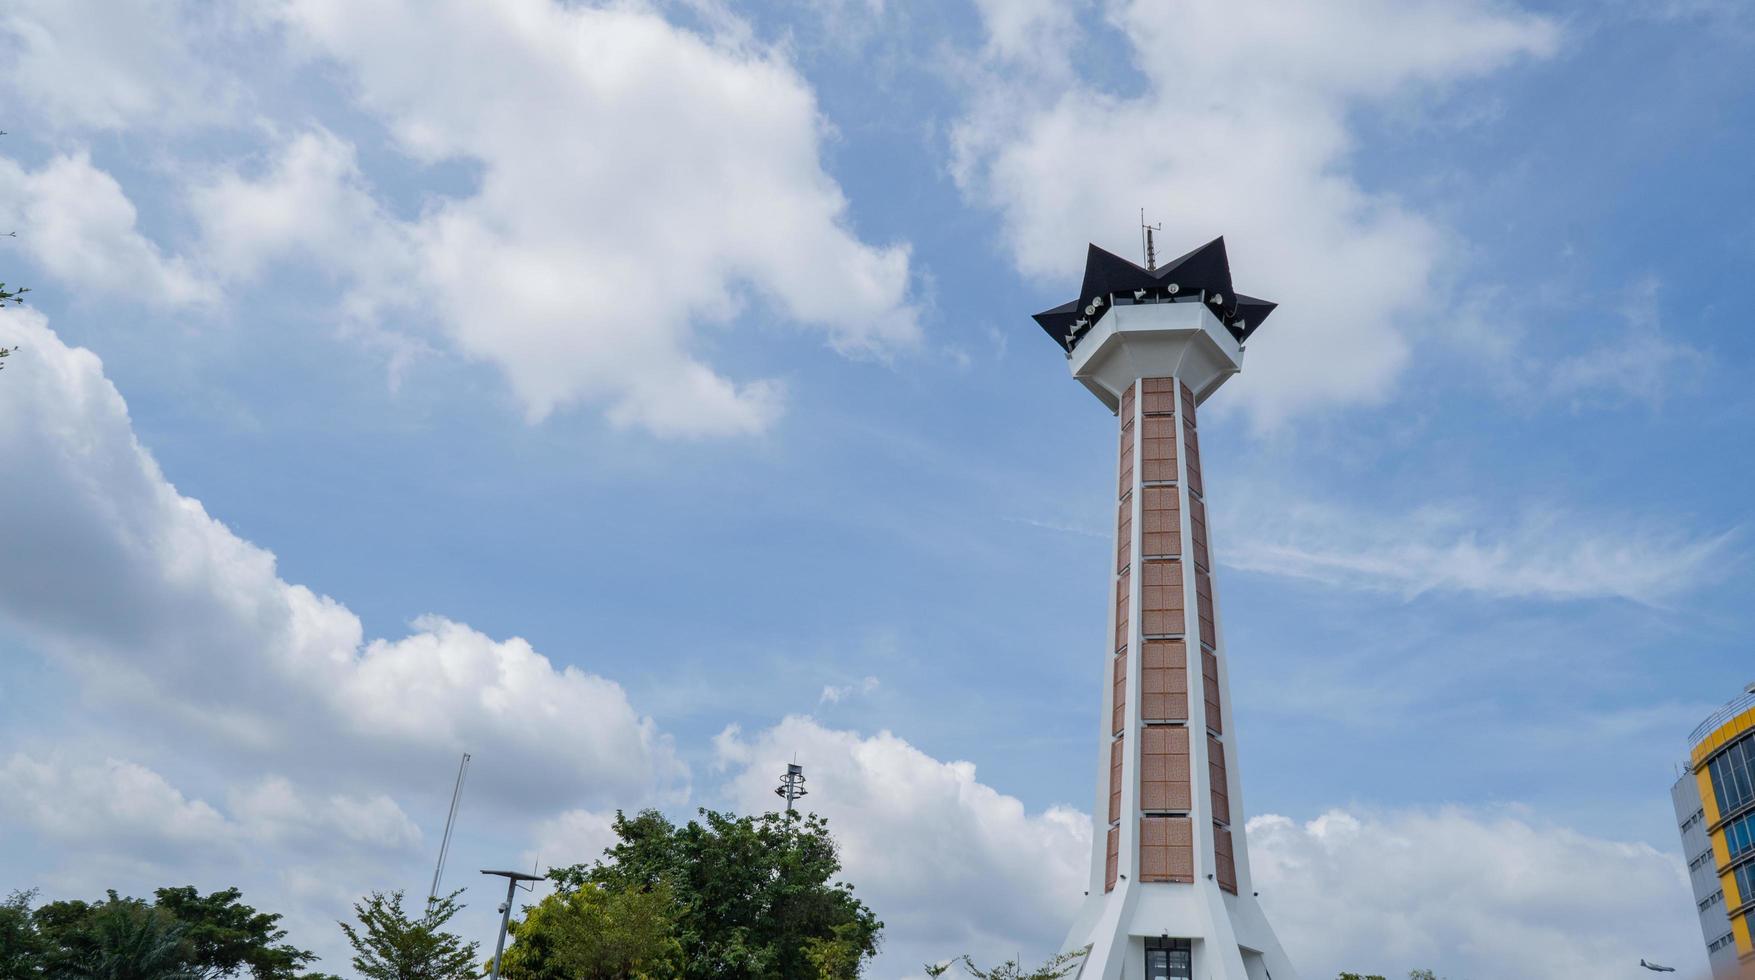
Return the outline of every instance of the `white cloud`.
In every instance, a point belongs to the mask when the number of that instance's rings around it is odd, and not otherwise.
[[[166,256],[136,228],[137,210],[112,176],[93,166],[87,153],[57,156],[35,172],[25,170],[10,159],[0,158],[0,223],[18,234],[16,241],[44,270],[75,288],[122,295],[132,302],[169,306],[208,302],[216,296],[212,286],[199,278],[181,258]]]
[[[409,850],[421,844],[421,831],[395,801],[384,793],[362,798],[339,793],[322,796],[301,790],[285,777],[269,776],[233,795],[228,808],[252,837],[298,846],[319,847],[341,841],[384,851]]]
[[[57,756],[38,760],[16,753],[0,767],[0,812],[48,837],[110,854],[175,858],[206,848],[222,847],[235,838],[236,828],[218,810],[203,801],[190,799],[150,768],[113,758],[87,764],[71,764]]]
[[[1553,22],[1480,0],[1348,0],[1316,6],[1289,0],[1244,4],[1199,0],[1172,5],[1116,1],[1107,5],[1110,25],[1124,37],[1126,57],[1143,78],[1144,92],[1123,95],[1080,78],[1073,54],[1111,49],[1072,24],[1073,0],[1034,0],[1029,5],[983,4],[989,39],[971,83],[971,106],[955,130],[953,171],[968,199],[998,209],[1015,263],[1029,277],[1073,278],[1087,238],[1125,255],[1137,251],[1137,208],[1165,224],[1162,240],[1172,253],[1226,234],[1241,289],[1283,303],[1252,354],[1237,395],[1259,420],[1274,421],[1305,405],[1379,400],[1407,359],[1409,319],[1424,308],[1447,252],[1444,230],[1387,195],[1371,192],[1348,171],[1354,140],[1347,117],[1362,107],[1390,99],[1420,99],[1443,87],[1555,49],[1557,32]]]
[[[1332,976],[1343,970],[1399,976],[1421,966],[1452,977],[1520,977],[1568,980],[1624,974],[1641,956],[1683,967],[1705,962],[1684,867],[1677,855],[1642,844],[1607,840],[1540,823],[1517,811],[1443,810],[1380,813],[1332,811],[1302,825],[1279,815],[1258,817],[1248,823],[1252,869],[1266,909],[1290,955],[1306,977]]]
[[[156,719],[155,727],[195,739],[211,755],[236,755],[278,767],[309,759],[339,782],[369,781],[375,793],[363,803],[334,803],[380,820],[376,833],[401,834],[371,800],[376,792],[408,787],[466,749],[497,760],[475,779],[485,796],[531,811],[604,799],[642,799],[669,792],[686,775],[666,736],[633,709],[620,685],[573,667],[558,667],[520,638],[497,640],[443,617],[424,616],[400,639],[366,639],[359,619],[339,602],[278,578],[273,554],[240,538],[169,484],[134,436],[125,405],[90,351],[65,346],[34,311],[0,313],[0,331],[25,350],[0,386],[0,459],[0,511],[10,515],[6,546],[0,553],[0,611],[72,670],[90,695]]]
[[[1620,335],[1556,360],[1530,388],[1551,398],[1569,402],[1575,407],[1630,401],[1657,408],[1677,383],[1702,372],[1708,360],[1701,351],[1669,335],[1664,329],[1659,307],[1660,283],[1649,278],[1632,287],[1621,311],[1626,326]]]
[[[1237,525],[1220,546],[1221,562],[1236,569],[1310,580],[1329,585],[1414,596],[1429,592],[1464,592],[1498,598],[1579,599],[1616,598],[1649,605],[1659,605],[1721,574],[1739,534],[1736,530],[1702,535],[1653,524],[1649,519],[1582,516],[1562,509],[1532,510],[1509,520],[1489,507],[1462,503],[1428,506],[1407,514],[1359,513],[1346,508],[1310,502],[1253,502],[1230,513],[1250,513],[1252,520],[1227,522]]]
[[[284,26],[295,44],[343,65],[361,106],[387,123],[402,148],[423,162],[459,161],[479,169],[475,193],[431,201],[418,218],[400,223],[373,203],[347,145],[323,133],[295,138],[260,178],[224,177],[194,197],[212,255],[236,274],[249,273],[268,256],[293,250],[325,258],[354,280],[355,307],[369,310],[415,296],[461,352],[500,366],[532,419],[574,404],[600,405],[613,422],[669,436],[739,435],[765,430],[782,410],[784,388],[778,379],[732,380],[706,361],[704,331],[721,329],[757,300],[850,354],[881,357],[915,345],[919,331],[908,297],[908,247],[866,245],[849,229],[846,199],[818,159],[826,128],[808,84],[775,52],[752,47],[739,29],[708,37],[677,28],[644,7],[565,6],[545,0],[512,0],[502,3],[298,0],[283,7]],[[234,239],[244,247],[228,261]]]
[[[613,829],[614,812],[600,812],[573,808],[537,823],[532,835],[535,845],[523,855],[525,865],[539,865],[544,871],[551,867],[562,867],[581,863],[590,864],[601,858],[605,849],[616,843],[617,839]]]
[[[266,263],[293,256],[336,268],[347,267],[353,276],[372,276],[366,291],[379,294],[393,289],[395,282],[414,272],[407,232],[379,205],[358,165],[353,145],[324,130],[301,133],[283,144],[264,171],[250,179],[236,172],[223,172],[191,192],[191,204],[201,225],[205,261],[228,278],[245,279],[259,275]]]
[[[770,729],[748,736],[733,726],[714,743],[721,762],[734,768],[724,791],[735,808],[747,813],[773,809],[775,779],[794,757],[804,766],[810,794],[800,806],[826,816],[840,847],[846,878],[886,924],[884,947],[874,977],[913,974],[920,965],[968,952],[984,960],[1008,959],[1020,950],[1046,955],[1060,942],[1087,881],[1090,841],[1089,816],[1062,806],[1031,814],[1020,801],[978,781],[973,763],[936,760],[888,731],[871,736],[826,728],[810,718],[789,717]]]
[[[28,108],[39,125],[62,128],[165,130],[222,116],[236,99],[235,93],[189,42],[197,29],[221,15],[223,7],[164,0],[10,0],[0,18],[0,39],[9,54],[0,64],[0,82],[13,104]]]
[[[840,703],[856,695],[868,695],[874,692],[880,685],[879,679],[873,676],[866,676],[859,683],[838,686],[832,685],[826,685],[821,692],[819,703]]]
[[[1252,869],[1271,920],[1303,975],[1318,978],[1353,969],[1399,977],[1414,967],[1434,967],[1441,975],[1576,978],[1608,975],[1644,955],[1689,963],[1700,939],[1681,861],[1667,850],[1599,838],[1542,823],[1520,808],[1335,812],[1303,824],[1272,814],[1249,821]],[[725,792],[744,811],[771,809],[773,780],[795,753],[810,780],[806,808],[824,814],[841,845],[846,877],[887,924],[885,948],[872,976],[914,976],[920,964],[969,951],[980,960],[1043,957],[1059,944],[1085,886],[1091,837],[1088,814],[1061,806],[1030,814],[1019,801],[977,781],[969,762],[940,762],[887,731],[871,737],[827,728],[809,718],[792,717],[752,736],[730,727],[716,741],[717,755],[733,772]]]

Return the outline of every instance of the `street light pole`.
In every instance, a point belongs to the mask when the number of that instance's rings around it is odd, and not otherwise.
[[[491,980],[499,980],[505,940],[509,929],[509,919],[514,896],[520,881],[528,881],[532,882],[542,880],[542,876],[515,871],[491,870],[483,869],[481,873],[487,875],[502,876],[508,879],[508,889],[506,899],[499,909],[502,917],[494,954],[491,975]]]

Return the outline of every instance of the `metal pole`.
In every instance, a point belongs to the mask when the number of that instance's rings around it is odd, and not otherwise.
[[[505,941],[509,928],[509,920],[515,894],[520,882],[533,882],[541,880],[541,876],[515,871],[504,871],[483,869],[482,874],[505,877],[508,881],[508,890],[505,902],[500,907],[502,919],[496,944],[491,973],[492,980],[499,980]]]
[[[502,919],[498,935],[491,974],[491,980],[499,980],[501,969],[504,945],[509,926],[509,917],[517,885],[517,878],[508,878],[508,890],[505,902],[501,907]]]

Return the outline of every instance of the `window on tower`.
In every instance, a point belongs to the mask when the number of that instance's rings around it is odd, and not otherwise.
[[[1187,939],[1148,938],[1146,942],[1145,957],[1145,980],[1192,980],[1192,962],[1191,944]]]

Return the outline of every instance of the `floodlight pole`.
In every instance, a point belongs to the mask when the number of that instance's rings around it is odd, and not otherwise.
[[[791,814],[794,809],[794,804],[797,799],[809,794],[804,787],[805,779],[802,765],[795,763],[789,763],[785,774],[781,778],[781,783],[775,790],[775,794],[782,797],[786,800],[786,813]]]
[[[518,884],[522,881],[541,881],[541,876],[515,871],[503,871],[483,869],[481,873],[487,875],[502,876],[508,879],[508,890],[505,902],[500,907],[502,918],[496,944],[490,980],[499,980],[505,939],[509,929],[509,918],[513,900]]]

